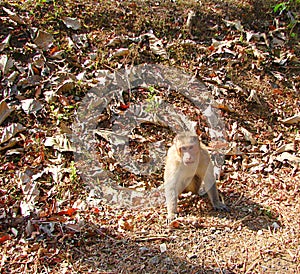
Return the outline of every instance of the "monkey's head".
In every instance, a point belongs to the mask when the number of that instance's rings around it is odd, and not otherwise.
[[[180,157],[183,164],[187,166],[195,164],[198,164],[197,160],[198,162],[199,157],[198,157],[200,149],[200,145],[198,136],[194,134],[184,133],[185,134],[180,134],[176,136],[174,140],[174,144],[176,147],[178,154]]]

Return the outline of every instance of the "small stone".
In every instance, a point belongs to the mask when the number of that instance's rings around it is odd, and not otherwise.
[[[211,233],[215,233],[216,231],[216,227],[211,227],[210,229]]]
[[[159,259],[158,256],[155,256],[153,257],[148,261],[152,264],[158,264],[159,263]]]
[[[140,247],[139,249],[140,253],[144,254],[145,253],[150,250],[146,247]]]
[[[187,253],[187,257],[190,259],[194,259],[197,258],[197,254],[193,253],[189,253],[188,255]]]
[[[275,230],[279,229],[281,227],[276,223],[278,222],[274,222],[273,221],[272,226],[274,229]]]

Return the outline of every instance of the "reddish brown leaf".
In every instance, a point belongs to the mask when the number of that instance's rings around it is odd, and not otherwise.
[[[3,236],[0,238],[0,243],[2,243],[6,241],[11,239],[11,237],[7,234]]]
[[[77,210],[76,208],[70,208],[67,210],[61,211],[57,213],[57,214],[61,216],[66,215],[72,217],[70,216],[74,215]]]

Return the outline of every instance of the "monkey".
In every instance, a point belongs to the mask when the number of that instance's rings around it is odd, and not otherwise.
[[[177,215],[177,205],[178,195],[184,192],[191,192],[195,194],[200,194],[203,185],[204,189],[207,193],[214,209],[217,210],[222,210],[229,211],[226,205],[220,201],[213,169],[213,164],[208,151],[204,144],[200,141],[198,136],[191,132],[185,132],[175,136],[172,144],[167,153],[164,175],[164,184],[167,212],[167,222],[171,221],[175,219]]]

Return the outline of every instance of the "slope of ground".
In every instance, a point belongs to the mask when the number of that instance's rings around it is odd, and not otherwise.
[[[300,164],[299,99],[300,76],[299,17],[299,0],[285,2],[267,1],[74,1],[29,1],[5,0],[0,3],[0,134],[0,211],[1,273],[300,273]],[[136,210],[109,205],[103,201],[93,198],[90,189],[84,183],[73,155],[71,129],[75,114],[87,93],[107,72],[144,63],[159,64],[177,68],[196,77],[205,84],[217,103],[213,106],[219,110],[224,123],[230,148],[226,153],[223,169],[218,186],[231,212],[214,212],[206,197],[185,196],[179,201],[180,218],[170,226],[165,225],[166,210],[163,205],[141,210]],[[96,150],[104,166],[113,172],[113,179],[125,186],[151,188],[162,185],[162,170],[149,177],[135,175],[123,170],[113,158],[107,141],[100,137]],[[207,130],[207,123],[188,101],[178,95],[172,94],[170,101],[176,108],[195,121],[202,138],[208,145],[211,140]],[[114,99],[98,119],[102,129],[110,129],[116,113],[127,111],[129,104]],[[143,125],[138,132],[147,141],[159,140],[169,144],[173,135],[166,128]],[[139,95],[129,100],[149,100],[166,96],[165,89],[156,90],[140,89]],[[134,149],[141,154],[147,153],[138,143],[133,143]]]

